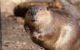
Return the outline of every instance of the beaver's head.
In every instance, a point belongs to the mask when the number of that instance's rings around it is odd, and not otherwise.
[[[19,11],[15,12],[15,14],[18,13],[17,15],[25,16],[25,24],[23,25],[27,26],[28,25],[31,29],[32,27],[31,31],[32,30],[36,27],[38,28],[36,29],[43,28],[43,27],[46,28],[50,23],[51,25],[52,18],[52,14],[53,16],[51,9],[55,9],[53,5],[53,3],[43,2],[31,2],[27,3],[23,3],[18,6],[17,9],[14,9]],[[41,30],[43,29],[39,29]],[[25,28],[26,28],[26,27],[25,26]]]
[[[33,6],[29,8],[27,12],[25,17],[27,18],[27,17],[31,18],[33,22],[34,21],[38,19],[37,18],[40,16],[43,17],[41,16],[46,15],[46,11],[48,11],[48,10],[47,6]],[[31,16],[32,17],[30,17],[30,16]]]
[[[14,9],[14,13],[15,15],[24,17],[25,16],[26,23],[28,20],[29,23],[35,21],[39,19],[41,22],[45,22],[43,21],[49,22],[47,20],[49,15],[50,16],[49,8],[50,9],[52,9],[57,7],[52,5],[54,5],[54,2],[25,2],[20,4]],[[44,17],[42,16],[46,16],[46,18]],[[60,7],[57,8],[58,10],[59,8]],[[46,20],[45,21],[45,19],[46,19]]]
[[[47,2],[29,2],[29,3],[23,3],[19,5],[15,10],[15,14],[19,16],[19,15],[24,17],[26,17],[24,18],[25,19],[25,24],[24,24],[26,26],[28,25],[29,27],[34,29],[35,25],[36,27],[39,26],[39,27],[43,27],[42,25],[44,25],[45,26],[44,23],[49,24],[50,21],[49,19],[51,19],[51,17],[50,17],[51,15],[50,15],[51,13],[50,13],[50,8],[52,8],[51,4]],[[16,11],[16,10],[18,10]],[[25,28],[27,28],[25,27]],[[37,26],[36,25],[37,25]],[[40,25],[41,25],[41,26]],[[32,29],[31,30],[32,30]]]

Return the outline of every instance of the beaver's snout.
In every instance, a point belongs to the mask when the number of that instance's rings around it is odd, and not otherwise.
[[[30,21],[34,22],[37,20],[33,19]]]

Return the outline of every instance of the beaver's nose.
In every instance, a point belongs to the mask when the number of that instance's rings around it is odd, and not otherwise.
[[[30,21],[34,22],[37,20],[33,19]]]
[[[33,15],[31,18],[32,23],[33,22],[37,21],[36,20]]]

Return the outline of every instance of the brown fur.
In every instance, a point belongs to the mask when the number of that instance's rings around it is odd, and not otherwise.
[[[74,50],[72,49],[77,50],[79,50],[79,45],[80,47],[79,41],[78,43],[80,36],[79,38],[80,34],[79,25],[78,24],[76,18],[73,17],[67,13],[66,13],[63,11],[59,9],[55,10],[57,9],[53,8],[51,9],[50,7],[52,6],[48,4],[50,3],[43,3],[45,2],[40,3],[36,2],[38,3],[35,2],[34,3],[26,4],[27,6],[26,7],[28,10],[25,17],[25,27],[28,26],[30,28],[31,32],[31,36],[33,41],[46,49],[51,50]],[[76,44],[78,48],[75,47]],[[24,6],[24,7],[26,6],[22,5],[20,6]]]

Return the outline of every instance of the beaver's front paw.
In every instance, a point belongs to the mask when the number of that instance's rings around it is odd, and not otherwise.
[[[34,33],[33,31],[33,37],[37,38],[38,40],[41,34],[35,31]]]

